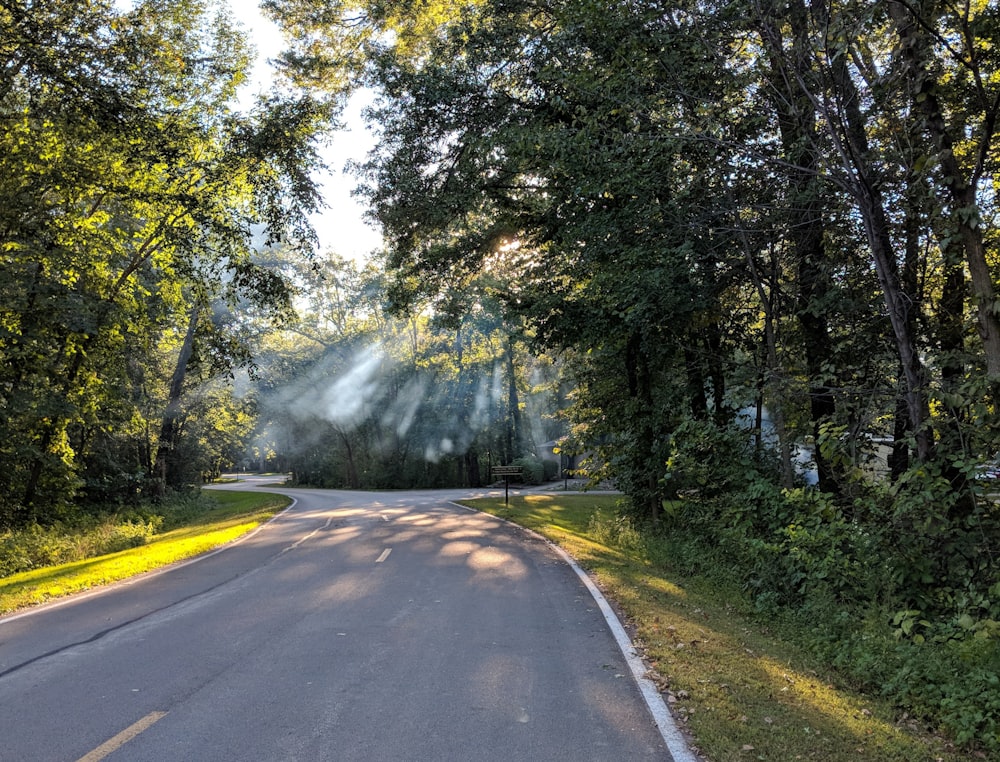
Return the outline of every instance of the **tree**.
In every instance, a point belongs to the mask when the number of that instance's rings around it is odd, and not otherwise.
[[[924,158],[937,166],[936,178],[946,192],[942,202],[947,227],[941,232],[943,238],[956,237],[964,248],[988,375],[993,386],[1000,377],[1000,322],[994,283],[986,252],[983,211],[990,205],[982,182],[996,165],[997,120],[1000,115],[1000,84],[996,81],[999,63],[991,52],[998,34],[997,10],[979,2],[958,6],[934,2],[917,5],[895,0],[886,5],[899,40],[900,62],[916,125],[928,138],[930,150]]]
[[[264,309],[283,310],[288,303],[283,284],[253,260],[252,225],[263,222],[270,237],[309,246],[307,214],[317,201],[307,170],[316,161],[309,144],[324,113],[307,99],[274,99],[247,116],[230,107],[249,63],[243,38],[228,17],[205,3],[149,1],[123,12],[110,3],[55,3],[39,13],[33,4],[4,3],[0,15],[5,63],[2,76],[3,210],[2,220],[4,300],[0,349],[5,359],[2,383],[12,415],[4,423],[3,519],[16,522],[53,517],[80,485],[94,429],[109,432],[131,419],[136,411],[122,397],[155,379],[140,366],[197,302],[207,306],[215,299],[248,299]],[[117,467],[132,474],[144,464],[132,461]]]
[[[406,5],[402,13],[371,3],[336,3],[324,17],[312,3],[275,0],[270,6],[317,54],[300,70],[337,88],[363,82],[382,94],[371,113],[383,139],[363,171],[365,192],[387,236],[397,301],[442,304],[485,271],[500,274],[507,305],[539,348],[606,350],[621,370],[624,395],[604,401],[647,427],[628,439],[648,474],[643,500],[656,509],[662,455],[655,444],[678,423],[659,412],[662,379],[683,385],[684,401],[663,407],[722,425],[746,400],[727,397],[732,380],[749,378],[740,358],[766,356],[772,404],[787,409],[785,438],[806,435],[814,441],[821,488],[850,501],[865,438],[897,431],[893,473],[900,479],[912,449],[913,464],[944,463],[956,495],[969,493],[952,461],[973,456],[965,430],[981,435],[989,398],[971,390],[968,371],[982,359],[988,373],[990,349],[979,352],[964,337],[966,299],[958,245],[973,275],[976,306],[990,301],[975,240],[992,234],[957,218],[983,219],[992,197],[984,189],[971,208],[957,190],[983,177],[992,160],[992,11],[972,3],[966,10],[867,2],[706,4],[492,2]],[[943,115],[968,114],[977,141],[963,140]],[[749,294],[766,314],[761,325],[740,304]],[[952,144],[958,165],[927,160]],[[990,340],[989,311],[977,308],[980,334]],[[859,359],[856,342],[862,334],[875,351]],[[942,83],[953,80],[963,85],[944,97]],[[795,390],[805,387],[805,414]]]
[[[982,459],[1000,449],[997,421],[996,182],[1000,12],[994,3],[891,0],[697,2],[492,0],[396,3],[270,0],[297,41],[288,63],[308,79],[339,94],[363,83],[379,93],[370,115],[381,141],[361,171],[362,189],[388,239],[391,297],[417,314],[446,315],[452,334],[435,340],[465,359],[468,323],[484,283],[532,350],[561,357],[575,386],[569,412],[573,440],[598,453],[640,517],[664,523],[672,541],[735,559],[733,572],[763,607],[804,604],[819,616],[857,601],[856,616],[840,619],[847,644],[870,638],[847,627],[877,611],[898,622],[922,620],[942,648],[984,665],[993,654],[982,637],[1000,616],[993,554],[1000,531],[995,505],[974,477]],[[807,489],[793,468],[794,449],[814,448],[819,490]],[[874,446],[888,439],[893,451],[883,479]],[[909,662],[882,687],[912,686]],[[977,730],[996,724],[993,715],[979,713]],[[856,655],[837,644],[842,664]],[[777,465],[766,444],[777,436]]]

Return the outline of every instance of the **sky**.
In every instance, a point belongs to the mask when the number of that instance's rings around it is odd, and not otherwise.
[[[362,218],[366,208],[350,195],[356,180],[343,171],[344,164],[351,159],[362,159],[374,141],[365,128],[360,113],[363,104],[360,98],[349,105],[344,117],[346,129],[335,134],[331,145],[324,147],[322,154],[329,170],[319,175],[326,207],[312,219],[320,241],[321,251],[331,250],[345,257],[363,262],[371,251],[381,246],[381,235]],[[276,57],[282,46],[281,34],[277,27],[262,15],[255,0],[230,0],[234,15],[247,26],[259,55],[247,96],[267,88],[271,75],[267,59]]]

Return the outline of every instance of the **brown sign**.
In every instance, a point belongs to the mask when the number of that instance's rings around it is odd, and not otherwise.
[[[522,468],[515,466],[502,466],[498,467],[494,467],[492,470],[493,476],[520,476],[522,473]]]

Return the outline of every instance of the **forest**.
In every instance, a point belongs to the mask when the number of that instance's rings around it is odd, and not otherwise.
[[[832,664],[965,742],[1000,750],[1000,512],[1000,347],[998,163],[1000,159],[1000,7],[987,0],[610,0],[265,0],[261,5],[287,36],[275,87],[246,108],[237,103],[253,57],[251,40],[227,5],[201,0],[0,0],[0,247],[0,528],[43,525],[157,499],[238,467],[280,470],[302,485],[356,488],[481,486],[494,466],[518,463],[536,482],[565,472],[614,483],[624,494],[620,519],[648,535],[669,536],[684,569],[725,568],[763,611],[794,611],[817,622],[813,648]],[[352,171],[385,244],[364,263],[318,249],[309,218],[323,203],[316,178],[322,142],[335,139],[347,100],[361,90],[373,95],[366,115],[377,145]]]

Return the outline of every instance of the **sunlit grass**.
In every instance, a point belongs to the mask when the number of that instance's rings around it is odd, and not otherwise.
[[[266,493],[212,492],[217,507],[187,520],[184,525],[157,535],[145,545],[106,555],[21,573],[0,579],[0,615],[45,601],[118,581],[198,555],[221,546],[249,532],[273,516],[291,501],[287,497]]]
[[[653,666],[674,715],[693,739],[692,744],[713,762],[736,760],[818,760],[822,762],[957,762],[971,758],[937,737],[896,716],[890,705],[837,684],[835,676],[753,618],[741,593],[701,578],[683,578],[651,563],[641,549],[610,547],[598,540],[591,518],[598,512],[611,513],[617,498],[605,495],[535,495],[511,498],[509,505],[497,499],[462,501],[468,505],[533,529],[560,545],[594,576],[605,593],[623,613],[636,643]]]

